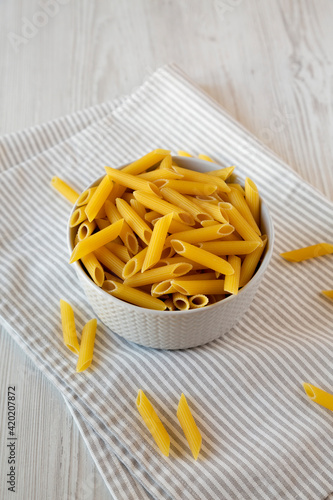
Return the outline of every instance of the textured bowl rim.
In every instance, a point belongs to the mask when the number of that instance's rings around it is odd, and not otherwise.
[[[265,210],[267,221],[267,229],[270,234],[268,239],[266,248],[260,266],[254,275],[246,285],[241,289],[237,295],[232,295],[206,307],[191,309],[183,311],[160,311],[142,307],[129,303],[111,295],[101,288],[97,286],[84,270],[81,263],[77,261],[73,263],[77,272],[83,279],[87,280],[89,284],[95,288],[95,291],[105,298],[108,297],[115,305],[120,304],[124,307],[130,310],[144,310],[145,314],[157,317],[168,315],[178,315],[203,314],[207,309],[212,310],[212,308],[221,307],[221,305],[225,305],[231,301],[235,301],[247,287],[254,285],[259,280],[266,270],[268,266],[272,256],[274,245],[275,235],[272,217],[266,203],[260,194],[261,210]],[[207,166],[208,161],[190,157],[177,156],[172,155],[173,160],[189,165],[194,164],[199,168],[191,170],[208,171]],[[76,202],[70,213],[67,225],[67,242],[69,251],[71,256],[74,246],[74,240],[72,235],[74,228],[70,228],[69,222],[73,213],[76,208]],[[82,192],[83,192],[97,184],[104,176],[104,174],[89,184]],[[224,167],[216,163],[211,163],[210,166],[217,166],[222,168]],[[132,162],[116,167],[120,169]]]

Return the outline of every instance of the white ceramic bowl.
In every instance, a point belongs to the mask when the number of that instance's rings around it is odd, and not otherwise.
[[[274,232],[272,220],[266,205],[261,197],[261,231],[269,237],[260,266],[248,284],[241,289],[238,294],[227,298],[206,307],[184,311],[157,311],[136,306],[125,302],[110,295],[95,284],[85,272],[80,262],[74,263],[79,280],[91,305],[99,319],[114,332],[128,340],[144,346],[159,349],[184,349],[202,345],[218,338],[228,331],[238,322],[249,307],[264,275],[272,255],[274,240]],[[179,166],[202,172],[213,169],[214,165],[203,160],[175,156],[174,159]],[[72,253],[76,228],[72,229],[68,225],[68,242],[70,254]],[[97,184],[101,180],[97,178],[87,189]]]

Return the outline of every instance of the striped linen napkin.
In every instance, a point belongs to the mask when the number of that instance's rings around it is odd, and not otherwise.
[[[333,413],[309,401],[302,388],[302,381],[308,381],[328,391],[333,392],[333,306],[318,292],[332,287],[333,259],[328,256],[298,264],[288,263],[278,256],[282,251],[333,239],[332,204],[291,170],[223,111],[219,105],[197,87],[174,66],[166,66],[157,71],[132,95],[3,139],[0,143],[1,172],[0,181],[2,236],[0,243],[0,269],[3,291],[0,302],[1,323],[62,393],[113,496],[122,499],[153,498],[162,499],[325,499],[333,490]],[[185,351],[157,351],[136,346],[122,339],[99,323],[92,369],[76,375],[74,355],[63,346],[58,299],[63,298],[73,304],[78,330],[94,315],[80,287],[74,270],[68,263],[69,256],[66,244],[66,226],[70,205],[49,187],[51,177],[57,174],[79,191],[103,172],[104,165],[119,166],[157,147],[208,154],[224,165],[236,164],[239,175],[249,176],[256,182],[272,213],[276,234],[274,256],[256,298],[246,316],[224,337],[205,346]],[[143,424],[135,406],[138,388],[143,389],[152,402],[171,436],[171,453],[168,459],[160,454]],[[197,462],[192,458],[176,416],[177,404],[182,391],[186,396],[203,436],[203,447]]]

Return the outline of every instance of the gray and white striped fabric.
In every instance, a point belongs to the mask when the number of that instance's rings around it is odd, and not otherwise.
[[[333,240],[333,204],[300,178],[223,111],[220,106],[198,88],[173,65],[160,69],[130,96],[1,140],[0,145],[1,171],[0,182],[2,233],[0,243],[1,302],[0,307],[1,321],[15,339],[63,394],[113,497],[121,499],[151,498],[162,499],[325,499],[333,490],[333,414],[308,400],[302,388],[302,381],[308,381],[333,393],[333,306],[319,291],[333,287],[333,259],[329,256],[295,265],[282,261],[279,252],[316,242]],[[78,330],[94,315],[80,288],[66,248],[66,226],[70,205],[49,187],[51,176],[59,175],[79,191],[103,172],[104,165],[119,166],[157,147],[188,150],[195,154],[205,152],[224,165],[236,164],[239,175],[252,177],[270,208],[275,223],[276,243],[272,262],[248,314],[224,337],[205,346],[185,351],[168,352],[142,348],[125,341],[99,323],[93,367],[86,372],[76,375],[74,355],[63,347],[58,299],[63,298],[73,304]],[[168,460],[160,454],[140,419],[134,403],[138,388],[142,388],[153,403],[171,435],[171,453]],[[182,391],[186,395],[204,439],[200,458],[196,463],[192,458],[176,417],[177,404]]]

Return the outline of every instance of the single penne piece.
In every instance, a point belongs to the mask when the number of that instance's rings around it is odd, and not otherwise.
[[[130,227],[141,239],[147,246],[152,235],[152,231],[145,221],[141,218],[129,204],[120,198],[117,198],[116,203],[117,208],[119,212],[126,222]]]
[[[130,204],[132,202],[130,201],[134,199],[134,197],[133,192],[130,192],[126,191],[121,197],[128,203]]]
[[[224,236],[232,233],[234,229],[232,225],[226,224],[219,224],[200,228],[171,234],[166,240],[164,245],[169,246],[172,239],[177,239],[191,243],[198,243],[216,240]]]
[[[246,202],[250,209],[255,221],[259,227],[260,221],[260,199],[257,187],[256,185],[250,178],[246,177],[245,182],[245,198]]]
[[[249,240],[258,241],[261,243],[260,237],[254,229],[250,225],[247,221],[235,207],[230,203],[220,202],[218,206],[225,211],[228,215],[230,223],[234,226],[235,229],[240,235],[244,240]]]
[[[245,196],[245,191],[243,187],[238,183],[228,183],[228,186],[231,188],[237,189],[243,196],[244,198]],[[224,201],[228,201],[226,200],[221,200]]]
[[[258,247],[258,248],[246,256],[242,263],[241,268],[239,287],[245,286],[252,277],[254,273],[262,255],[267,242],[267,236],[263,234],[262,239],[263,245]]]
[[[105,276],[104,277],[104,272],[103,268],[100,263],[97,259],[93,252],[82,257],[81,256],[81,260],[88,273],[96,285],[100,287],[103,285]]]
[[[211,280],[215,280],[216,278],[216,273],[207,271],[207,272],[198,273],[196,272],[193,274],[188,274],[184,276],[182,276],[176,279],[178,283],[178,281],[186,281]]]
[[[119,198],[122,197],[125,192],[127,188],[126,186],[123,186],[117,183],[114,183],[114,185],[110,195],[109,194],[108,200],[112,202],[113,203],[115,203],[115,201],[119,196]]]
[[[175,307],[173,303],[172,298],[168,297],[164,302],[166,307],[166,310],[169,311],[175,311]]]
[[[172,166],[172,158],[171,154],[167,154],[160,163],[157,169],[161,169],[170,170]]]
[[[139,177],[149,181],[154,182],[157,180],[164,179],[172,179],[177,180],[182,179],[183,176],[180,174],[178,174],[172,170],[171,171],[171,166],[170,164],[170,168],[159,168],[139,175]]]
[[[261,235],[261,232],[256,222],[248,205],[240,191],[232,187],[231,190],[227,195],[230,202],[240,213],[249,224],[255,231],[259,235]]]
[[[215,161],[210,157],[204,154],[200,154],[199,153],[198,158],[209,162],[215,163]]]
[[[150,223],[152,223],[152,221],[157,219],[161,217],[163,215],[154,210],[152,210],[150,211],[145,213],[144,220],[145,220]]]
[[[171,211],[173,214],[173,218],[177,221],[191,226],[195,224],[194,217],[193,219],[192,215],[178,207],[152,194],[146,192],[140,191],[134,191],[134,195],[136,199],[146,207],[159,213],[163,215],[168,215]]]
[[[180,208],[191,215],[199,223],[205,220],[213,219],[211,215],[204,211],[189,199],[183,195],[174,190],[170,188],[162,188],[161,192],[163,196],[167,201]]]
[[[87,322],[82,331],[81,342],[80,346],[78,362],[77,363],[76,372],[81,372],[87,369],[91,364],[93,357],[94,344],[95,340],[97,325],[97,319],[92,319]]]
[[[125,280],[124,283],[129,286],[136,287],[147,285],[171,279],[187,274],[188,272],[192,270],[192,265],[187,263],[175,263],[177,264],[168,265],[148,270],[143,273],[139,273]]]
[[[164,188],[170,188],[182,194],[197,195],[209,196],[217,190],[217,186],[212,184],[205,184],[193,181],[177,180],[160,178],[154,182],[159,189]]]
[[[87,205],[94,193],[97,189],[97,186],[88,189],[80,194],[80,195],[76,202],[76,206],[79,207],[86,205]]]
[[[175,251],[179,254],[201,264],[222,274],[228,275],[234,273],[232,266],[225,260],[211,253],[201,249],[194,246],[189,243],[179,240],[172,240],[171,244]]]
[[[185,280],[186,276],[184,279],[176,279],[172,280],[172,286],[179,292],[185,295],[190,295],[202,294],[206,295],[224,293],[224,280],[218,279],[210,279],[202,280],[204,279],[194,280]]]
[[[166,156],[170,155],[170,150],[159,149],[155,149],[137,160],[131,163],[122,169],[122,172],[128,173],[134,175],[140,174],[149,168],[163,160]]]
[[[138,242],[136,236],[131,228],[125,220],[121,231],[119,236],[128,250],[135,255],[138,251]],[[122,217],[117,208],[111,201],[107,200],[104,205],[107,217],[110,223],[114,223],[121,219]]]
[[[325,243],[319,243],[314,245],[294,250],[280,254],[283,258],[289,261],[294,262],[301,262],[301,261],[333,253],[333,244]]]
[[[122,277],[125,279],[129,278],[139,272],[142,268],[148,248],[149,247],[145,247],[145,248],[132,257],[125,265],[123,269]]]
[[[179,156],[188,157],[194,157],[191,154],[183,150],[178,150],[177,153]]]
[[[233,267],[234,270],[234,274],[225,277],[224,287],[224,291],[234,295],[238,295],[240,277],[241,263],[241,258],[235,255],[229,255],[228,260],[229,264]]]
[[[331,299],[333,299],[333,290],[323,290],[321,293],[325,296]]]
[[[191,264],[192,268],[191,271],[202,270],[206,270],[207,266],[203,265],[203,264],[192,261],[180,255],[174,255],[176,256],[164,257],[160,260],[160,264],[170,265],[175,264],[184,263]]]
[[[138,392],[136,403],[137,408],[143,420],[161,452],[166,456],[169,456],[170,444],[170,437],[158,416],[155,411],[152,405],[142,390],[140,389]]]
[[[176,172],[183,175],[185,180],[217,185],[218,190],[224,192],[229,192],[230,189],[223,179],[219,177],[212,175],[199,172],[176,166],[173,166],[172,169]]]
[[[209,300],[207,296],[203,294],[195,294],[197,295],[190,296],[189,299],[190,309],[195,309],[204,307],[209,304]]]
[[[201,222],[202,227],[209,227],[211,226],[218,225],[221,223],[215,220],[205,220]],[[233,229],[234,231],[234,228]]]
[[[306,393],[311,400],[324,407],[332,411],[333,411],[333,394],[327,393],[327,392],[308,383],[303,383],[303,386]]]
[[[110,250],[105,247],[97,248],[94,253],[99,262],[117,276],[122,279],[123,277],[123,271],[126,264],[114,254]]]
[[[154,297],[147,293],[132,287],[123,284],[116,281],[110,281],[108,280],[104,282],[103,289],[108,293],[122,300],[141,307],[151,309],[158,310],[162,311],[166,309],[164,302]]]
[[[164,265],[163,262],[164,259],[167,259],[173,256],[175,253],[174,249],[170,246],[169,247],[165,247],[162,251],[160,263],[158,264],[163,265]]]
[[[104,246],[110,251],[117,257],[125,263],[127,263],[131,258],[127,248],[123,245],[114,241],[109,243],[108,243]]]
[[[222,256],[223,255],[245,255],[250,253],[257,249],[261,244],[256,241],[212,241],[201,243],[200,242],[199,247],[216,255]]]
[[[75,209],[70,218],[69,225],[72,228],[80,224],[86,220],[87,218],[84,207],[80,207],[76,209]]]
[[[209,175],[211,175],[216,176],[220,178],[225,181],[226,179],[230,177],[233,172],[235,168],[235,166],[229,166],[231,167],[227,167],[219,169],[213,170],[206,173]]]
[[[152,235],[150,240],[148,246],[144,261],[141,270],[142,273],[154,266],[160,260],[162,252],[171,221],[173,217],[172,213],[169,214],[164,216],[158,220],[154,227]]]
[[[61,299],[60,302],[60,307],[62,326],[64,344],[73,352],[77,354],[79,353],[79,345],[76,330],[73,310],[70,304],[65,301]]]
[[[79,197],[79,193],[72,188],[66,183],[61,179],[58,177],[54,176],[51,180],[51,185],[63,196],[69,201],[74,205]]]
[[[183,232],[188,231],[193,229],[191,226],[184,224],[173,219],[170,224],[168,232],[172,234],[175,233],[179,232]],[[158,218],[152,221],[154,225],[157,222]],[[160,215],[159,219],[161,217]]]
[[[97,218],[93,221],[95,221],[99,230],[105,229],[107,227],[111,225],[110,221],[107,219],[100,218],[102,219]]]
[[[104,204],[98,212],[95,218],[96,219],[102,219],[106,217],[106,214]]]
[[[86,215],[89,221],[90,222],[96,218],[101,218],[101,215],[99,213],[112,190],[113,184],[108,175],[106,175],[99,184],[85,208]]]
[[[162,296],[166,294],[173,293],[177,291],[173,286],[172,283],[173,280],[166,280],[158,283],[154,283],[151,288],[151,295],[154,297]]]
[[[115,169],[110,167],[105,167],[106,172],[109,177],[114,181],[121,185],[134,190],[140,190],[146,192],[152,193],[158,196],[160,195],[159,190],[155,184],[151,182],[129,173],[124,172],[124,170]]]
[[[83,222],[82,222],[78,229],[77,234],[79,242],[80,241],[86,238],[92,234],[95,229],[97,225],[95,221],[90,222],[86,220]]]
[[[182,311],[188,310],[190,307],[189,301],[186,295],[183,294],[178,292],[176,292],[172,294],[172,299],[176,309]]]
[[[203,210],[211,215],[213,219],[219,222],[224,223],[229,223],[229,218],[227,214],[223,211],[219,205],[219,202],[216,203],[202,200],[198,198],[196,198],[192,200],[200,206],[201,206]]]
[[[89,253],[93,252],[116,238],[119,234],[121,230],[123,223],[123,218],[115,223],[84,239],[80,241],[75,247],[73,251],[70,260],[70,264],[76,261]]]
[[[202,442],[202,437],[199,431],[189,407],[186,399],[183,393],[178,404],[177,413],[177,417],[187,440],[194,459],[197,460],[201,448]]]
[[[142,219],[145,219],[146,209],[143,205],[134,198],[134,195],[130,202],[131,207],[135,210]]]

